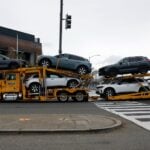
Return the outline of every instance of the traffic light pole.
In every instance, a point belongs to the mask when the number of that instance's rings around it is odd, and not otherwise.
[[[60,0],[60,23],[59,36],[59,54],[62,54],[62,29],[63,15],[63,0]]]

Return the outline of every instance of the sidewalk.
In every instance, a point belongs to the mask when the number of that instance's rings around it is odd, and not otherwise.
[[[82,132],[99,131],[112,129],[121,126],[121,121],[117,119],[99,115],[79,114],[37,114],[17,115],[10,115],[4,114],[6,115],[0,115],[0,133],[10,133],[12,132],[17,133],[28,132],[35,133],[42,132],[40,133],[55,132]]]

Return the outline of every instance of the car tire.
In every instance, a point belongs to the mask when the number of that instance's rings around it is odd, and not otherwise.
[[[114,69],[110,69],[109,73],[109,77],[115,77],[116,76],[118,72],[117,69],[113,68]]]
[[[40,66],[45,66],[50,67],[51,65],[51,63],[49,59],[45,58],[46,59],[41,59],[39,63]]]
[[[78,87],[79,83],[77,80],[69,80],[67,84],[67,87],[72,88]]]
[[[114,96],[115,94],[115,90],[112,88],[106,88],[104,92],[104,96],[107,100],[109,96]]]
[[[82,65],[83,66],[79,66],[77,69],[77,73],[81,75],[84,75],[88,73],[88,71],[87,67]]]
[[[145,92],[150,90],[148,87],[140,87],[139,92]]]
[[[69,94],[67,92],[63,91],[59,92],[57,94],[57,99],[61,102],[67,102],[69,98]]]
[[[30,92],[33,93],[40,93],[41,89],[41,85],[38,83],[31,83],[29,87]]]
[[[145,74],[149,71],[147,69],[143,67],[144,68],[142,68],[138,71],[142,74]]]
[[[11,63],[9,66],[10,69],[15,69],[19,68],[19,64],[15,63]]]

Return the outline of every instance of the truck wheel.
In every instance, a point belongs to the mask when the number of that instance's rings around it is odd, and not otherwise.
[[[67,92],[62,92],[64,91],[60,92],[57,94],[57,99],[61,102],[67,102],[69,97]]]
[[[32,83],[29,87],[30,92],[33,93],[39,93],[41,90],[41,85],[38,83]]]
[[[73,99],[78,102],[81,102],[89,100],[88,99],[87,93],[86,95],[84,92],[80,91],[75,93],[74,94]]]

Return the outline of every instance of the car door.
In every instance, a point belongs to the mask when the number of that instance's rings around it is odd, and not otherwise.
[[[119,82],[118,83],[117,88],[117,92],[120,93],[127,93],[136,92],[138,87],[137,86],[136,82],[134,78],[130,78],[132,79],[123,79]]]
[[[56,68],[68,69],[71,68],[70,62],[67,54],[62,54],[58,56],[57,57]]]
[[[119,73],[126,73],[129,67],[129,65],[128,58],[126,58],[122,59],[122,60],[118,62],[118,66],[117,67],[119,71]]]
[[[132,73],[133,72],[137,72],[138,68],[137,70],[137,67],[140,62],[138,58],[139,57],[131,57],[129,60],[129,64],[128,71]]]
[[[46,80],[45,78],[46,82],[45,83],[47,87],[53,87],[62,86],[66,86],[67,82],[66,78],[65,78],[62,76],[54,74],[48,74]]]
[[[18,73],[8,73],[6,74],[5,85],[5,92],[8,92],[6,91],[11,92],[19,92],[20,90],[19,86],[20,88],[20,74]]]

